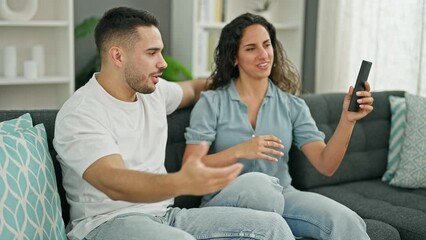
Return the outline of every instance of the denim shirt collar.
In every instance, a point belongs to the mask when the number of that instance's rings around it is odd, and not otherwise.
[[[228,93],[232,100],[238,101],[242,101],[241,100],[235,85],[235,78],[233,78],[230,83],[227,89]],[[274,85],[272,81],[268,77],[268,85],[267,92],[265,97],[269,98],[274,96],[273,91]]]

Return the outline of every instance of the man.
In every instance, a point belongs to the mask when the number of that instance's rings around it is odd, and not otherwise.
[[[229,184],[241,171],[242,166],[238,163],[224,168],[208,168],[201,161],[201,157],[207,153],[207,146],[187,158],[187,162],[178,173],[167,174],[164,165],[165,151],[167,135],[167,115],[176,109],[194,103],[205,85],[205,81],[189,81],[176,84],[161,79],[162,70],[168,66],[161,55],[163,45],[156,18],[148,12],[122,7],[108,10],[95,28],[95,39],[101,58],[102,65],[99,73],[95,73],[88,83],[77,91],[64,105],[59,112],[56,121],[54,145],[59,157],[63,171],[63,182],[71,209],[71,220],[67,230],[69,238],[74,239],[211,239],[229,238],[248,239],[292,239],[291,232],[286,227],[284,221],[278,214],[252,210],[228,207],[218,207],[194,209],[182,209],[169,207],[173,204],[172,198],[179,195],[200,195],[217,191]]]

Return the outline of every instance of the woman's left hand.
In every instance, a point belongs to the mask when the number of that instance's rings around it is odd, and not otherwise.
[[[343,113],[348,121],[353,122],[357,121],[357,120],[361,119],[367,115],[372,111],[373,111],[373,107],[372,105],[374,101],[374,99],[371,95],[370,89],[371,89],[369,84],[367,80],[365,83],[365,90],[354,93],[354,88],[351,86],[345,98],[343,105]],[[352,94],[356,94],[360,98],[357,100],[360,108],[358,112],[354,112],[348,111],[348,109],[350,101]]]

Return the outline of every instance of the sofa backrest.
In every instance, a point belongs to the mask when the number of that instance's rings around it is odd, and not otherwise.
[[[168,137],[166,151],[166,156],[165,165],[168,172],[174,172],[179,171],[181,167],[182,159],[186,144],[184,134],[187,126],[189,126],[189,120],[192,107],[181,109],[168,116]],[[198,207],[201,202],[201,197],[197,196],[180,196],[175,199],[175,206],[183,208],[189,208]]]
[[[342,163],[336,173],[331,177],[327,177],[316,171],[300,150],[293,146],[290,152],[290,156],[289,167],[293,186],[299,189],[305,190],[325,185],[336,184],[353,181],[381,178],[386,169],[391,118],[389,100],[389,95],[400,96],[404,96],[404,92],[400,91],[386,91],[384,92],[373,92],[374,102],[373,104],[374,108],[373,112],[363,119],[357,122],[353,131],[347,152]],[[334,132],[339,121],[342,109],[342,105],[345,94],[341,93],[302,95],[310,109],[312,115],[316,122],[319,129],[325,133],[327,142]]]

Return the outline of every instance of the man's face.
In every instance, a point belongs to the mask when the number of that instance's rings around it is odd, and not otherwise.
[[[137,92],[146,94],[151,93],[155,90],[155,86],[158,82],[163,70],[167,65],[161,53],[163,46],[161,35],[157,27],[152,26],[148,27],[139,27],[138,29],[140,40],[134,45],[133,52],[129,52],[129,60],[125,66],[124,71],[125,79],[130,88]]]

